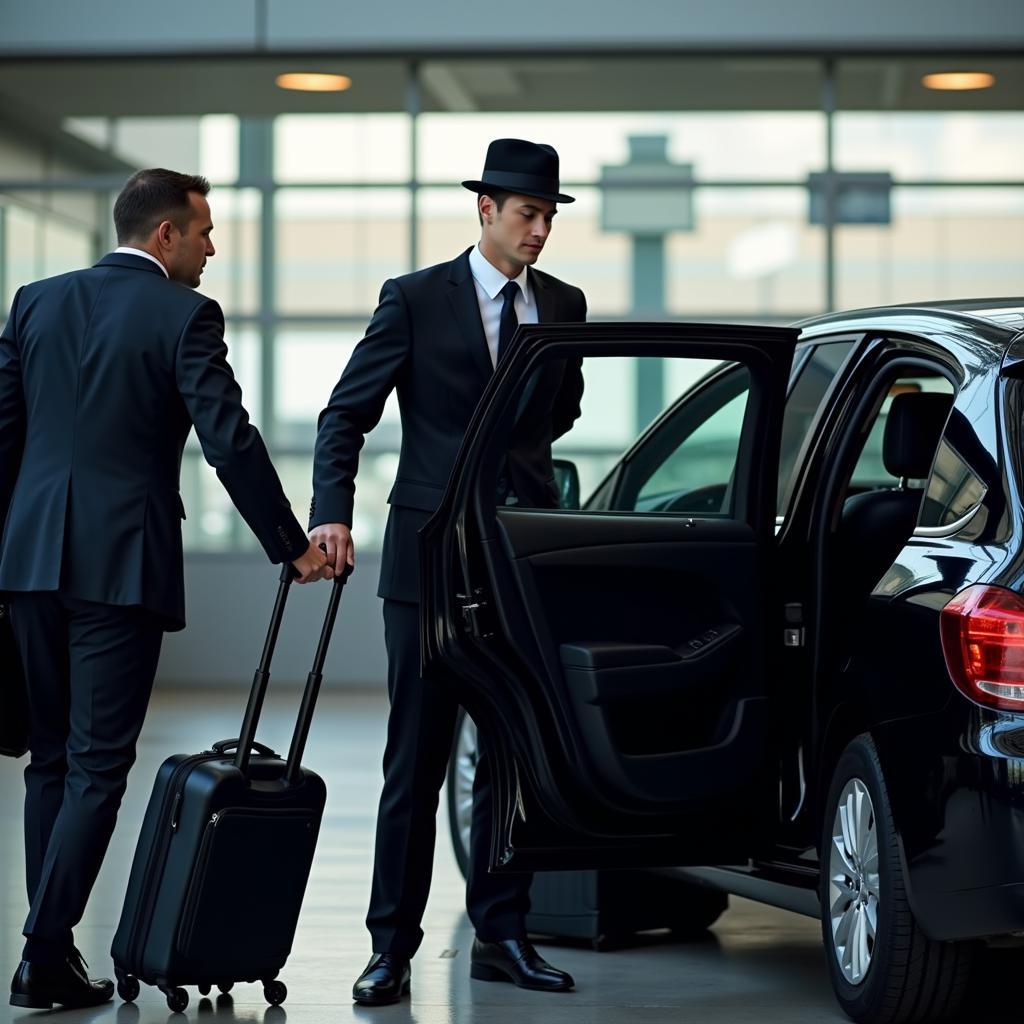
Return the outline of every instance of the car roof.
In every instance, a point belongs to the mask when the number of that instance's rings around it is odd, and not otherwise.
[[[981,320],[1012,333],[1024,330],[1024,298],[1018,297],[997,298],[989,298],[928,301],[867,308],[831,313],[802,320],[792,325],[803,329],[814,328],[861,320],[883,318],[890,320],[904,315],[918,317],[923,314],[965,322]]]

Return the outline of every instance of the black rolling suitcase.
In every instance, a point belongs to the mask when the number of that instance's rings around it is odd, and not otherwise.
[[[204,996],[216,985],[225,993],[235,982],[263,982],[265,998],[274,1006],[284,1001],[288,990],[276,977],[289,956],[327,795],[323,779],[300,764],[322,677],[323,665],[347,573],[335,579],[312,670],[309,674],[287,761],[254,740],[269,678],[269,668],[294,570],[285,565],[261,661],[256,672],[239,739],[222,741],[200,754],[171,756],[160,768],[148,806],[130,874],[125,903],[112,947],[119,996],[128,1002],[138,997],[140,981],[160,987],[172,1012],[184,1011],[189,1001],[183,985],[195,985]]]
[[[588,941],[593,949],[600,951],[619,949],[644,941],[637,933],[668,928],[677,937],[693,937],[702,934],[728,907],[728,895],[673,875],[671,869],[660,870],[589,870],[534,873],[530,893],[531,908],[526,918],[527,931],[532,934]]]

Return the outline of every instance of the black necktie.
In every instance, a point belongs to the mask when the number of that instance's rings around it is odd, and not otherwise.
[[[508,350],[510,342],[518,325],[518,321],[515,309],[515,300],[520,290],[517,281],[508,281],[501,291],[503,298],[503,304],[500,316],[496,364],[500,362]]]

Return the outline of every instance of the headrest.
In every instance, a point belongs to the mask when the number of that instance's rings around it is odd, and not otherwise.
[[[921,479],[928,476],[947,419],[953,403],[953,395],[916,392],[899,394],[894,397],[887,417],[883,445],[883,459],[886,470],[895,477]]]

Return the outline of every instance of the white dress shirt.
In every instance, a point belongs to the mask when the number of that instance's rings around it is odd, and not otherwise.
[[[164,265],[151,254],[145,251],[136,248],[124,246],[121,246],[114,250],[115,253],[123,253],[141,257],[149,260],[158,266],[165,276],[169,278],[169,275]]]
[[[499,336],[499,324],[504,298],[501,292],[510,279],[488,261],[477,244],[469,253],[469,262],[476,289],[481,318],[492,364],[496,367]],[[538,324],[537,308],[529,288],[527,267],[515,280],[520,289],[515,301],[515,310],[519,323]]]

